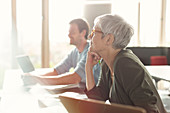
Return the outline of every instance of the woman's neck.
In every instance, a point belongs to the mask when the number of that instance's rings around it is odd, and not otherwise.
[[[109,50],[104,54],[102,56],[103,59],[109,68],[111,72],[111,76],[112,75],[114,74],[113,65],[115,59],[117,55],[121,50],[122,49],[115,49],[111,48],[113,49]]]

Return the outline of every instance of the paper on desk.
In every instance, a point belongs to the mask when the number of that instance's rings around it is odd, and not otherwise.
[[[32,85],[26,86],[24,87],[31,88],[38,88],[42,89],[43,87],[43,89],[54,90],[69,89],[74,88],[79,88],[80,87],[79,84],[75,84],[61,85],[45,85],[35,84],[37,85]]]
[[[35,95],[39,97],[43,96],[44,98],[44,96],[47,97],[53,97],[58,98],[59,95],[58,95],[54,93],[53,94],[53,90],[57,91],[55,90],[61,90],[75,88],[79,87],[79,84],[75,84],[63,85],[44,85],[36,84],[35,86],[32,86],[28,87],[32,89],[29,91],[30,93]]]
[[[69,84],[67,85],[40,85],[39,87],[46,89],[53,90],[67,89],[75,88],[79,88],[79,84]]]

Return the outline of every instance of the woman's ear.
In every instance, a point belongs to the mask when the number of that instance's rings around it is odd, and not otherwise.
[[[112,34],[108,34],[105,38],[106,38],[106,45],[112,45],[112,44],[114,41],[114,36]]]

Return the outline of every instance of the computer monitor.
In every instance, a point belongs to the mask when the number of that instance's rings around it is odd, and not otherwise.
[[[24,73],[28,73],[34,71],[35,69],[29,57],[30,56],[25,55],[21,55],[16,57],[19,64],[21,68]]]

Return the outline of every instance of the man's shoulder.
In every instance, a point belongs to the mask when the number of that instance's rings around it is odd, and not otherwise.
[[[70,54],[78,53],[78,50],[75,46],[70,52]]]
[[[86,54],[90,45],[90,41],[89,43],[88,41],[82,53],[85,54]]]
[[[85,47],[83,51],[80,53],[78,49],[76,47],[71,50],[70,55],[77,56],[81,55],[80,56],[82,57],[86,55],[90,44],[88,43],[90,42],[88,42]]]

